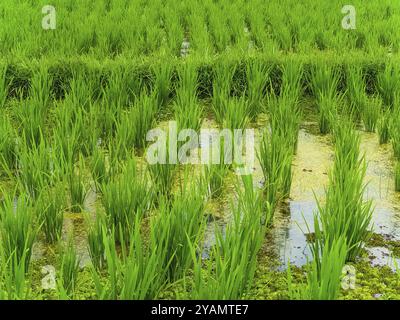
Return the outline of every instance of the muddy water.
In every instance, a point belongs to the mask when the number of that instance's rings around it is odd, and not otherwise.
[[[293,163],[293,180],[290,197],[277,212],[272,233],[276,250],[283,269],[289,260],[293,265],[302,266],[311,258],[304,233],[309,231],[313,233],[313,215],[317,209],[316,197],[319,201],[323,201],[325,188],[328,183],[328,173],[333,163],[333,148],[327,137],[314,135],[304,128],[299,131],[299,147]],[[400,240],[400,195],[394,191],[392,154],[390,146],[379,146],[377,135],[363,132],[359,132],[361,136],[360,152],[366,156],[367,166],[365,181],[367,185],[365,193],[365,199],[372,199],[375,208],[372,220],[372,228],[374,232],[386,235],[389,239]],[[388,265],[394,269],[391,253],[386,247],[366,247],[372,266]]]
[[[299,133],[298,150],[293,162],[293,179],[290,198],[277,210],[274,222],[274,227],[271,232],[278,255],[282,265],[286,265],[289,260],[291,264],[299,266],[305,264],[310,254],[304,233],[308,233],[308,227],[313,233],[313,216],[317,209],[317,201],[323,201],[324,192],[328,182],[328,172],[333,163],[333,149],[329,142],[328,136],[317,136],[310,133],[305,129],[301,129]]]

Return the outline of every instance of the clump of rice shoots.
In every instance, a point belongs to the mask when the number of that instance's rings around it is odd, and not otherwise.
[[[0,170],[5,173],[9,173],[13,171],[16,167],[17,161],[17,152],[16,135],[14,130],[7,116],[2,115],[0,118],[0,135],[2,138],[0,142]]]
[[[398,71],[394,65],[389,63],[390,64],[386,64],[385,69],[378,74],[377,79],[377,88],[382,98],[384,105],[392,109],[395,104],[396,97],[398,93],[400,82],[400,76]]]
[[[319,219],[315,219],[316,228],[320,228],[325,238],[333,241],[343,236],[348,247],[348,251],[346,261],[353,261],[359,254],[365,242],[369,240],[371,233],[370,225],[373,211],[372,202],[364,200],[363,196],[365,188],[364,181],[366,170],[365,158],[359,155],[360,136],[354,130],[352,125],[349,120],[342,120],[335,128],[335,158],[333,168],[329,175],[329,184],[326,193],[326,200],[323,206],[318,200],[318,205]],[[323,245],[332,247],[333,242],[327,242],[325,239]]]
[[[34,221],[34,212],[30,203],[29,202],[29,197],[23,193],[18,195],[16,193],[6,196],[2,205],[0,208],[0,233],[4,254],[5,261],[10,261],[14,266],[18,266],[22,261],[24,265],[23,271],[27,272],[28,270],[32,254],[33,244],[38,231]]]
[[[47,188],[42,191],[38,199],[36,204],[35,209],[39,218],[41,229],[45,236],[46,242],[52,244],[57,242],[61,237],[62,230],[64,218],[65,202],[66,204],[65,195],[65,190],[63,185],[59,185],[53,188]]]
[[[382,112],[377,124],[377,130],[379,137],[379,143],[381,144],[385,144],[389,141],[390,137],[390,116],[391,114],[389,110],[387,110]]]
[[[107,184],[102,186],[103,196],[102,202],[104,206],[110,229],[113,228],[117,231],[115,240],[122,241],[120,234],[122,232],[123,238],[128,239],[132,231],[136,215],[142,217],[151,206],[152,202],[152,194],[146,181],[146,177],[138,172],[136,161],[133,159],[128,162],[121,175],[116,177]]]
[[[86,199],[87,194],[89,190],[88,189],[87,183],[85,183],[86,179],[84,172],[85,168],[84,161],[81,155],[79,158],[78,166],[72,165],[68,171],[67,175],[67,179],[69,188],[70,202],[71,206],[70,207],[71,211],[75,213],[80,213],[84,208],[84,203]]]
[[[212,106],[216,120],[221,126],[225,117],[225,102],[231,95],[233,78],[236,71],[236,65],[221,61],[221,62],[216,65],[214,69],[213,80],[213,87]]]
[[[312,72],[310,80],[311,89],[317,102],[319,113],[319,121],[320,132],[324,134],[329,132],[332,128],[333,117],[336,113],[337,107],[337,89],[340,78],[339,74],[333,67],[324,65],[315,68]]]
[[[380,98],[376,97],[367,100],[362,111],[362,118],[366,132],[375,132],[375,128],[376,128],[379,117],[380,116],[382,107]]]
[[[72,296],[74,292],[76,287],[79,269],[79,259],[72,239],[70,238],[68,241],[66,248],[64,248],[61,257],[61,272],[60,283],[61,291],[68,297]]]
[[[395,167],[395,190],[398,192],[400,192],[400,161],[397,161]]]
[[[336,300],[340,292],[341,279],[342,275],[342,271],[346,261],[347,247],[344,236],[332,241],[326,241],[333,244],[330,246],[325,246],[322,248],[314,248],[314,260],[307,267],[307,283],[296,286],[293,282],[293,277],[291,271],[290,264],[287,270],[288,292],[289,299],[294,300]]]
[[[266,217],[271,217],[272,213],[269,205],[264,203],[262,199],[262,194],[252,191],[253,185],[250,175],[244,178],[244,192],[239,198],[239,203],[237,207],[232,205],[233,215],[233,221],[229,224],[224,232],[219,228],[216,229],[216,244],[211,248],[210,259],[204,265],[200,257],[196,256],[196,248],[192,247],[192,256],[194,263],[194,276],[191,293],[191,299],[240,299],[243,295],[251,286],[253,282],[257,259],[257,254],[261,247],[266,231]]]

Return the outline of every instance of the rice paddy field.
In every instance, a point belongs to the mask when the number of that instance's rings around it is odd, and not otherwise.
[[[51,0],[1,0],[0,13],[0,299],[142,300],[164,299],[261,300],[389,300],[400,299],[400,2],[389,0],[351,1],[351,9],[345,1],[245,0]],[[149,132],[169,132],[163,143],[169,146],[163,155],[167,159],[182,157],[171,145],[170,124],[198,135],[203,130],[247,130],[254,134],[253,163],[246,174],[238,174],[239,162],[226,160],[227,137],[216,151],[219,161],[151,163],[147,156],[154,145],[149,139]],[[208,144],[202,142],[185,150],[199,154]],[[232,148],[242,153],[234,140]],[[186,141],[177,141],[178,148]]]

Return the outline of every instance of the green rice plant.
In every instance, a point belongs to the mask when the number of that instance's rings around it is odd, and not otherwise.
[[[382,98],[384,105],[390,108],[394,107],[396,97],[399,93],[398,89],[400,81],[400,77],[398,71],[395,66],[389,63],[385,65],[385,69],[378,74],[377,79],[377,88]]]
[[[364,125],[365,128],[367,132],[375,132],[375,128],[377,127],[377,123],[382,109],[381,101],[379,98],[375,97],[375,98],[370,99],[369,98],[365,104],[361,114]]]
[[[75,213],[80,213],[83,209],[88,190],[87,184],[85,183],[86,179],[84,174],[85,166],[82,155],[79,156],[78,166],[76,168],[73,164],[68,170],[67,179],[69,190],[70,201],[71,207],[70,205],[70,210]]]
[[[27,276],[26,264],[26,260],[27,252],[23,252],[21,257],[18,258],[16,253],[17,249],[12,252],[10,257],[6,257],[6,250],[5,252],[4,247],[0,242],[0,299],[5,300],[20,300],[24,299],[26,300],[30,298],[30,285],[29,280]]]
[[[195,99],[191,98],[183,98],[180,102],[176,102],[174,105],[175,120],[177,121],[178,131],[186,129],[191,129],[197,132],[199,131],[201,126],[203,113],[203,108]]]
[[[236,191],[238,195],[238,199],[239,205],[242,209],[245,215],[246,214],[256,213],[260,215],[260,223],[266,226],[270,226],[272,222],[273,213],[271,209],[270,203],[266,200],[263,192],[259,189],[254,187],[254,184],[252,175],[242,175],[241,178],[243,185],[243,191],[237,184]]]
[[[9,120],[6,116],[0,116],[0,135],[2,138],[0,142],[0,166],[5,172],[9,172],[13,171],[16,167],[17,161],[17,154],[16,135],[14,130]]]
[[[396,159],[400,160],[400,111],[394,110],[391,117],[390,131],[390,135],[393,149],[394,155]]]
[[[340,290],[342,271],[346,261],[346,255],[348,247],[344,237],[339,238],[328,242],[332,243],[332,246],[324,246],[323,249],[319,250],[317,255],[307,268],[307,281],[306,285],[300,285],[300,287],[295,287],[294,283],[293,283],[290,265],[287,270],[288,291],[289,299],[294,300],[337,300]]]
[[[385,144],[389,141],[390,137],[390,111],[382,111],[381,114],[380,118],[378,121],[377,125],[377,129],[379,137],[379,143],[381,144]]]
[[[79,268],[79,259],[76,252],[73,241],[73,237],[72,239],[71,235],[65,248],[63,249],[61,257],[60,278],[60,286],[65,293],[68,297],[72,296],[75,290],[78,276]]]
[[[254,277],[257,260],[257,254],[260,249],[263,242],[266,230],[265,221],[265,216],[270,217],[273,215],[268,204],[268,211],[267,215],[263,207],[264,205],[260,199],[251,204],[258,196],[251,191],[252,185],[251,177],[245,177],[245,191],[238,206],[232,206],[233,214],[233,220],[224,233],[218,227],[216,231],[216,243],[212,248],[210,256],[210,261],[205,263],[206,269],[202,268],[201,258],[196,256],[196,247],[191,246],[192,258],[194,262],[194,275],[191,295],[191,299],[240,299],[246,291],[251,287]]]
[[[325,65],[320,65],[314,68],[312,71],[309,81],[310,86],[314,96],[318,102],[322,96],[327,96],[331,98],[335,96],[337,91],[338,84],[340,80],[340,76],[338,72],[334,67],[324,64]]]
[[[128,113],[123,114],[118,120],[115,125],[116,129],[114,143],[118,148],[123,160],[129,155],[129,151],[136,147],[140,149],[145,147],[147,132],[152,128],[158,107],[157,106],[157,98],[155,93],[148,95],[144,90],[136,100],[134,106],[130,109]],[[128,154],[124,153],[126,150]]]
[[[35,100],[32,99],[28,100],[21,100],[18,107],[17,106],[14,110],[19,123],[19,130],[24,138],[26,144],[30,147],[39,143],[41,139],[45,127],[46,108],[40,103],[42,102]]]
[[[48,147],[47,143],[41,135],[40,141],[37,144],[30,146],[23,139],[19,141],[18,156],[19,163],[18,166],[18,180],[25,189],[28,194],[32,197],[38,197],[42,189],[50,185],[54,182],[56,177],[53,166],[54,153],[52,153]]]
[[[281,94],[278,98],[273,92],[268,98],[268,112],[271,130],[272,134],[285,138],[293,153],[296,153],[298,137],[298,133],[300,125],[301,114],[298,105],[298,98],[296,95],[296,91],[292,91],[289,87],[283,88]]]
[[[318,119],[319,129],[321,134],[326,134],[331,132],[333,128],[335,121],[337,113],[338,107],[338,102],[336,97],[322,94],[321,93],[318,104],[319,114]]]
[[[221,61],[215,65],[214,69],[213,78],[213,87],[212,106],[217,122],[221,125],[223,124],[223,120],[225,117],[225,101],[231,96],[233,78],[235,74],[236,70],[236,65],[228,63]]]
[[[257,59],[247,62],[246,67],[247,89],[248,107],[248,115],[251,121],[255,121],[258,114],[263,108],[263,104],[265,96],[265,89],[268,79],[270,71],[270,68],[263,64],[259,59]]]
[[[6,65],[0,68],[0,108],[2,109],[5,105],[7,99],[8,93],[9,88],[11,81],[7,81],[7,72],[8,66]]]
[[[159,109],[167,104],[170,94],[172,76],[173,68],[172,64],[168,63],[161,63],[153,67],[153,72],[155,76],[154,83],[154,92],[156,92]]]
[[[185,129],[192,129],[196,131],[200,129],[202,118],[203,109],[197,100],[198,78],[197,71],[193,63],[183,64],[183,67],[178,70],[179,85],[176,89],[176,98],[174,104],[174,112],[178,127],[178,131]]]
[[[171,196],[175,175],[177,169],[177,165],[173,163],[170,163],[169,154],[169,150],[167,150],[166,155],[166,163],[162,163],[158,162],[153,164],[149,164],[147,167],[152,183],[152,186],[154,190],[156,199],[160,197],[160,196],[164,196],[168,198]],[[168,146],[168,139],[167,144]]]
[[[161,262],[166,260],[166,252],[161,249],[156,240],[160,235],[151,232],[150,248],[146,246],[140,231],[140,219],[137,215],[133,230],[128,241],[124,240],[123,243],[130,242],[129,248],[122,248],[121,255],[118,255],[115,240],[115,232],[107,233],[103,225],[103,242],[105,250],[106,269],[107,275],[104,282],[102,273],[94,268],[90,269],[94,281],[97,295],[99,299],[112,299],[133,300],[156,299],[166,284],[166,270]]]
[[[56,243],[61,237],[64,218],[63,214],[65,209],[65,189],[61,184],[53,188],[45,188],[39,196],[35,205],[35,209],[37,217],[39,218],[41,229],[45,236],[46,242],[52,244]]]
[[[204,167],[205,173],[205,180],[207,181],[208,189],[208,194],[209,194],[211,198],[217,198],[221,197],[223,189],[224,181],[225,178],[228,171],[229,171],[229,167],[222,163],[220,164],[213,164],[205,165]]]
[[[354,132],[353,127],[349,120],[343,120],[335,127],[335,158],[333,168],[329,175],[329,184],[326,194],[326,200],[323,206],[317,200],[320,221],[315,219],[316,224],[315,229],[319,228],[324,237],[332,241],[342,236],[345,237],[346,243],[348,247],[347,260],[352,261],[358,256],[365,242],[367,242],[371,235],[371,222],[373,210],[372,201],[364,201],[363,197],[365,186],[363,181],[365,176],[366,168],[365,158],[359,156],[360,137]],[[324,246],[333,246],[332,242],[329,243],[325,241]]]
[[[29,96],[33,99],[31,100],[35,101],[41,105],[46,109],[48,107],[51,96],[52,78],[47,69],[42,63],[38,70],[34,72],[31,79]]]
[[[107,83],[105,88],[103,90],[103,102],[106,106],[111,107],[111,109],[122,107],[122,108],[130,106],[130,100],[131,90],[129,87],[128,74],[126,70],[119,70],[116,67],[111,73],[107,79]]]
[[[264,193],[265,191],[267,201],[271,204],[272,212],[274,212],[281,197],[284,197],[290,193],[290,189],[292,178],[291,166],[293,155],[291,149],[287,144],[287,140],[283,137],[273,134],[269,135],[264,132],[260,145],[260,149],[257,155],[263,172],[264,180]]]
[[[104,153],[100,148],[95,148],[90,162],[90,169],[93,181],[94,181],[96,187],[96,191],[101,192],[102,192],[102,186],[106,184],[110,181],[111,177],[111,172],[110,168],[108,168],[105,154]]]
[[[106,217],[102,214],[97,213],[94,221],[88,221],[88,231],[87,235],[88,239],[88,249],[91,260],[93,266],[97,271],[101,270],[105,267],[106,263],[105,258],[105,246],[103,241],[104,237],[104,232],[107,230],[103,228],[107,225]],[[89,220],[89,218],[86,219]]]
[[[293,60],[289,60],[281,69],[282,75],[281,96],[292,96],[295,105],[299,100],[303,93],[302,83],[303,73],[303,65]]]
[[[398,161],[396,162],[395,171],[395,191],[400,192],[400,161]]]
[[[366,80],[362,68],[352,66],[347,69],[346,76],[347,94],[350,104],[350,112],[354,115],[356,119],[359,119],[365,109],[367,103],[366,88]]]
[[[39,228],[35,227],[33,210],[29,202],[29,197],[25,194],[19,194],[17,200],[15,200],[16,192],[12,194],[6,194],[4,201],[0,209],[0,233],[4,254],[5,261],[11,262],[13,266],[23,267],[19,264],[24,262],[23,270],[26,272],[28,271],[32,253],[32,248]]]
[[[157,96],[155,93],[147,94],[144,90],[136,101],[135,104],[130,112],[129,121],[130,119],[130,124],[127,128],[133,131],[134,135],[133,141],[133,145],[138,148],[144,148],[146,141],[146,135],[148,131],[152,128],[158,110],[157,103]],[[133,125],[134,130],[131,129]]]
[[[65,93],[67,96],[67,100],[70,100],[72,104],[76,106],[81,106],[85,110],[87,109],[90,103],[93,94],[94,86],[95,85],[90,77],[81,72],[74,72],[70,81],[69,82],[68,88],[65,88]]]
[[[159,246],[162,251],[166,253],[163,263],[164,268],[167,270],[169,279],[173,281],[181,278],[186,272],[192,263],[190,247],[197,246],[203,235],[205,224],[203,191],[201,187],[188,187],[184,181],[183,189],[174,198],[170,204],[168,199],[163,199],[159,206],[159,214],[152,222],[152,231],[154,235],[151,239],[158,242],[151,244],[151,247]]]
[[[128,163],[120,176],[116,177],[107,184],[102,186],[103,196],[102,201],[104,206],[107,218],[109,222],[109,227],[119,231],[116,235],[116,240],[122,241],[119,233],[122,232],[123,238],[128,239],[133,229],[133,224],[137,215],[143,217],[146,212],[152,206],[152,193],[147,183],[146,178],[143,174],[138,173],[137,165],[134,159],[128,161]]]
[[[224,128],[232,130],[238,129],[242,129],[246,127],[249,121],[249,112],[248,105],[244,97],[238,98],[230,98],[223,100],[223,103],[225,111],[223,123]]]

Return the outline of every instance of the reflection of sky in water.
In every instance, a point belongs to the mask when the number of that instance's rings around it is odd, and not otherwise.
[[[275,243],[282,265],[283,270],[289,260],[292,265],[302,266],[307,262],[307,258],[311,259],[311,255],[303,232],[308,232],[307,225],[313,233],[313,215],[317,208],[316,202],[313,198],[312,190],[319,196],[324,193],[324,178],[320,167],[326,167],[330,159],[327,154],[327,146],[319,137],[310,135],[300,130],[299,139],[299,151],[294,162],[294,176],[292,188],[292,199],[289,203],[290,214],[280,213],[273,230]],[[394,192],[393,173],[393,164],[390,159],[391,155],[389,148],[379,146],[376,135],[362,133],[361,152],[365,152],[367,156],[367,168],[365,181],[368,182],[365,192],[364,199],[372,199],[375,208],[372,219],[374,232],[389,235],[396,240],[400,240],[400,196]],[[394,270],[394,266],[390,251],[386,248],[367,248],[370,255],[371,264],[375,266],[389,265]]]

